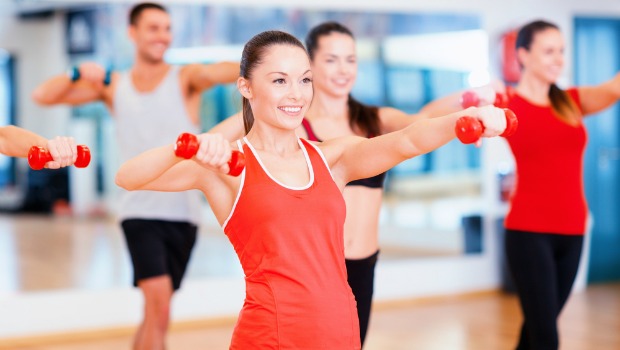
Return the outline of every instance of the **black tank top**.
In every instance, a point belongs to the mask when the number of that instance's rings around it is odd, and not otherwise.
[[[372,177],[356,180],[349,182],[346,186],[362,186],[370,188],[383,188],[384,180],[386,176],[385,172]],[[321,142],[312,129],[309,121],[305,117],[302,121],[302,125],[304,128],[308,136],[308,140]]]

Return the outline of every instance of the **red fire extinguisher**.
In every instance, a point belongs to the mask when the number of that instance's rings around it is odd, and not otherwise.
[[[503,78],[506,83],[518,83],[520,76],[520,67],[517,58],[515,44],[516,46],[517,30],[510,30],[502,35],[501,43],[502,47],[502,72]]]

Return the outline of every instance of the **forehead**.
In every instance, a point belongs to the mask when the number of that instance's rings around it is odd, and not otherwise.
[[[170,20],[167,12],[157,9],[153,8],[149,8],[142,11],[137,18],[136,22],[136,26],[139,26],[143,24],[169,24]]]
[[[275,44],[266,49],[260,63],[256,68],[266,71],[265,73],[276,72],[283,72],[292,75],[303,74],[310,69],[309,60],[305,49],[297,46],[286,44]]]
[[[343,33],[333,32],[329,34],[319,37],[318,42],[318,49],[327,51],[348,52],[355,51],[355,43],[354,39],[350,36]]]
[[[532,41],[532,46],[563,46],[564,42],[563,36],[559,30],[554,28],[548,28],[538,32],[534,34]]]

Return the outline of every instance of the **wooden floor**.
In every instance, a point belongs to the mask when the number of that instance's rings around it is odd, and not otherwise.
[[[364,350],[409,350],[413,349],[430,350],[492,350],[513,349],[521,320],[516,297],[496,291],[468,296],[437,298],[376,305],[366,345]],[[560,319],[561,350],[605,350],[620,349],[620,284],[590,286],[585,291],[572,296]],[[169,337],[169,349],[191,350],[196,349],[227,349],[232,330],[232,323],[223,321],[217,326],[186,326],[172,331]],[[122,335],[87,341],[68,340],[54,343],[12,348],[23,350],[111,350],[130,349],[131,335]]]
[[[48,215],[18,215],[0,214],[0,294],[71,289],[102,289],[128,286],[131,282],[131,263],[121,230],[117,222],[111,217],[78,218]],[[237,256],[211,212],[207,210],[204,221],[200,228],[198,239],[192,255],[186,276],[186,280],[195,280],[243,275]],[[433,241],[450,240],[454,233],[446,233],[443,237],[440,230],[430,235],[422,230],[416,230],[414,235],[411,228],[405,229],[392,224],[381,234],[392,242],[382,242],[381,260],[436,256],[454,256],[462,253],[453,249],[438,249],[432,246],[437,242],[425,242],[431,245],[418,246],[406,243],[405,238],[411,236],[423,236],[434,237]]]

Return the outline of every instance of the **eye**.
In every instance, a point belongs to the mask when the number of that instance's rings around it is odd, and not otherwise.
[[[312,79],[310,78],[304,78],[302,81],[302,83],[306,84],[310,84],[312,83]]]
[[[284,84],[286,83],[285,79],[281,78],[277,79],[276,78],[273,82],[273,83],[278,84]]]

